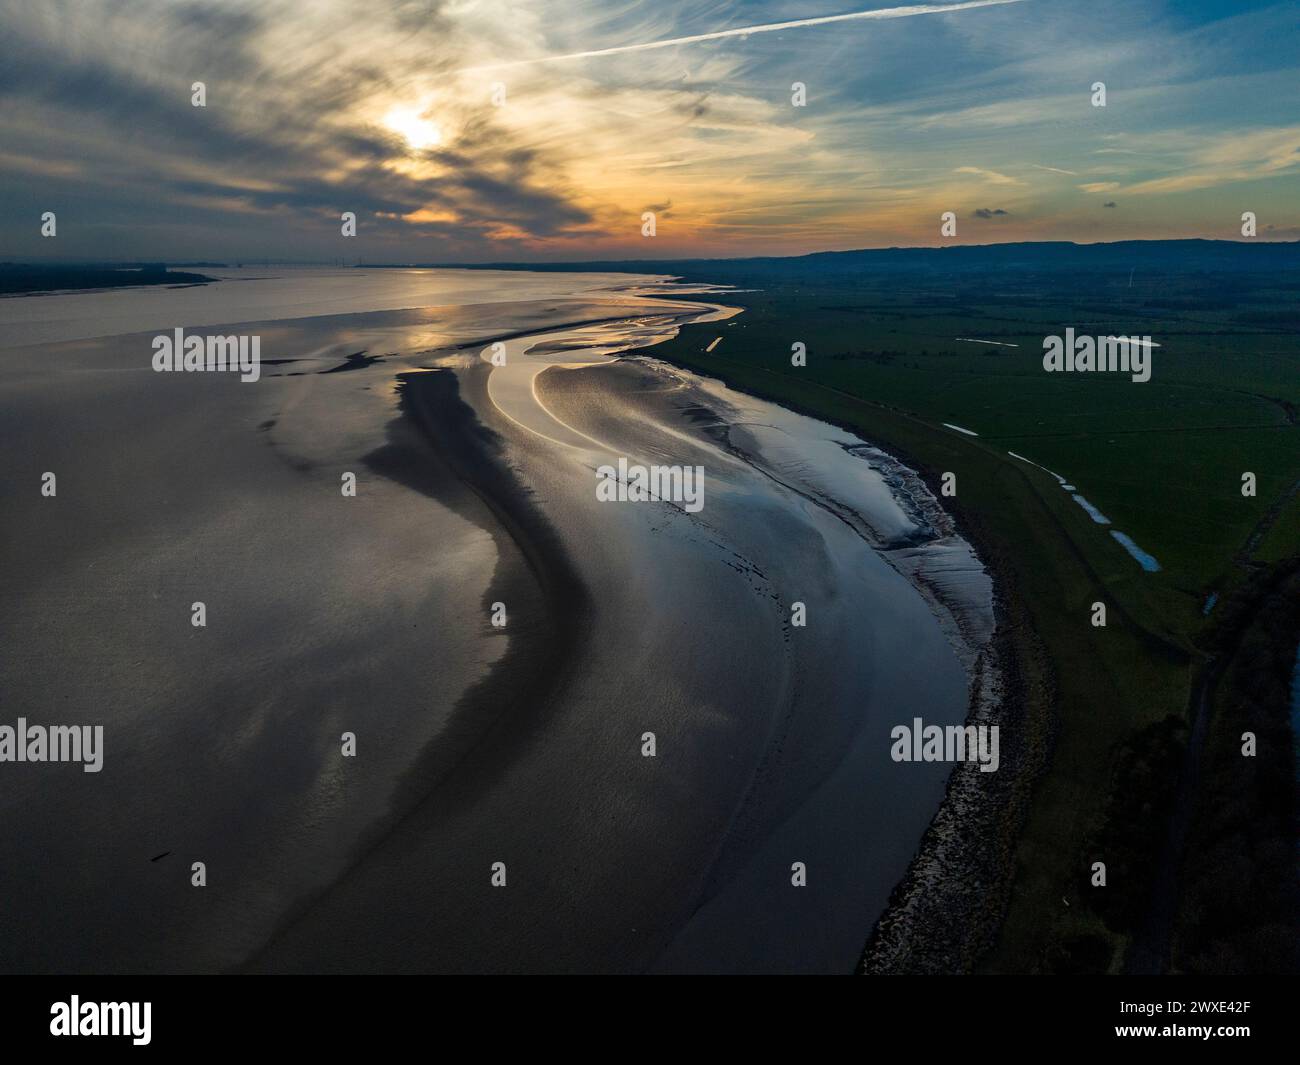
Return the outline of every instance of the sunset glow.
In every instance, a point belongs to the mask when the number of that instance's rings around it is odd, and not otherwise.
[[[1214,224],[1224,197],[1260,215],[1262,239],[1293,239],[1300,231],[1295,185],[1300,159],[1294,68],[1295,6],[1282,4],[1071,3],[1061,0],[809,9],[783,0],[706,6],[484,1],[441,6],[323,0],[307,13],[287,0],[213,5],[199,18],[186,4],[142,0],[104,35],[85,5],[51,21],[34,5],[16,5],[6,19],[11,52],[0,162],[14,216],[96,195],[113,195],[116,219],[148,222],[122,230],[103,223],[65,237],[63,254],[142,256],[199,254],[269,254],[291,242],[306,254],[333,255],[329,223],[349,209],[359,217],[355,256],[463,260],[792,254],[824,249],[937,243],[942,212],[964,218],[956,243],[1232,236],[1236,214]],[[103,90],[90,94],[53,79],[52,71],[72,64]],[[15,254],[47,253],[25,229],[9,241]],[[160,243],[158,223],[183,220],[186,234]],[[646,210],[658,216],[652,245],[639,232]],[[1093,106],[1091,86],[1109,85],[1108,107]],[[206,106],[190,106],[191,85],[206,84]],[[129,116],[113,99],[132,99]]]

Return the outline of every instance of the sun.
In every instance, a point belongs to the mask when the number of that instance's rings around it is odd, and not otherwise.
[[[417,151],[435,147],[443,141],[442,131],[438,124],[425,117],[425,113],[418,108],[398,106],[389,110],[382,120],[384,126],[403,137],[410,148]]]

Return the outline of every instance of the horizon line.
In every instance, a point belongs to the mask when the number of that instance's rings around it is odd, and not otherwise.
[[[1083,248],[1127,244],[1159,244],[1196,243],[1232,245],[1300,245],[1300,238],[1288,239],[1205,237],[1164,237],[1090,241],[1050,240],[997,241],[975,244],[895,245],[866,246],[843,249],[825,249],[785,254],[693,255],[660,257],[582,258],[451,260],[340,262],[336,259],[279,260],[257,255],[221,257],[224,261],[191,257],[173,259],[153,258],[72,258],[44,259],[38,258],[0,259],[0,266],[90,266],[97,265],[121,267],[153,265],[230,268],[233,262],[243,266],[303,266],[359,268],[450,268],[499,265],[540,266],[638,262],[724,262],[763,259],[798,259],[812,256],[892,251],[943,251],[1021,246],[1063,245]]]

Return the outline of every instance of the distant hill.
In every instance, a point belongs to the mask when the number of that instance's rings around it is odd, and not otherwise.
[[[1274,271],[1300,269],[1300,242],[1236,241],[1191,239],[1079,244],[1071,242],[1031,242],[927,248],[894,248],[815,253],[790,257],[757,257],[730,259],[616,260],[552,263],[497,262],[471,263],[369,264],[369,268],[404,265],[409,266],[550,271],[613,271],[665,273],[701,279],[723,267],[729,276],[811,278],[819,276],[902,272],[943,274],[992,273],[1156,271],[1162,273]]]

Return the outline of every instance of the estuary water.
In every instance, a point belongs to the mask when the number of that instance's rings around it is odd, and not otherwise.
[[[644,350],[691,320],[728,321],[725,294],[634,275],[462,271],[239,271],[210,286],[0,299],[4,531],[0,589],[8,650],[0,664],[2,722],[104,726],[104,765],[0,764],[0,968],[41,971],[849,971],[940,802],[950,765],[890,761],[890,729],[901,723],[961,723],[969,709],[969,671],[993,631],[989,578],[917,479],[863,440],[665,364]],[[262,377],[151,371],[152,333],[211,326],[261,337]],[[599,500],[596,469],[617,460],[703,468],[704,508]]]

